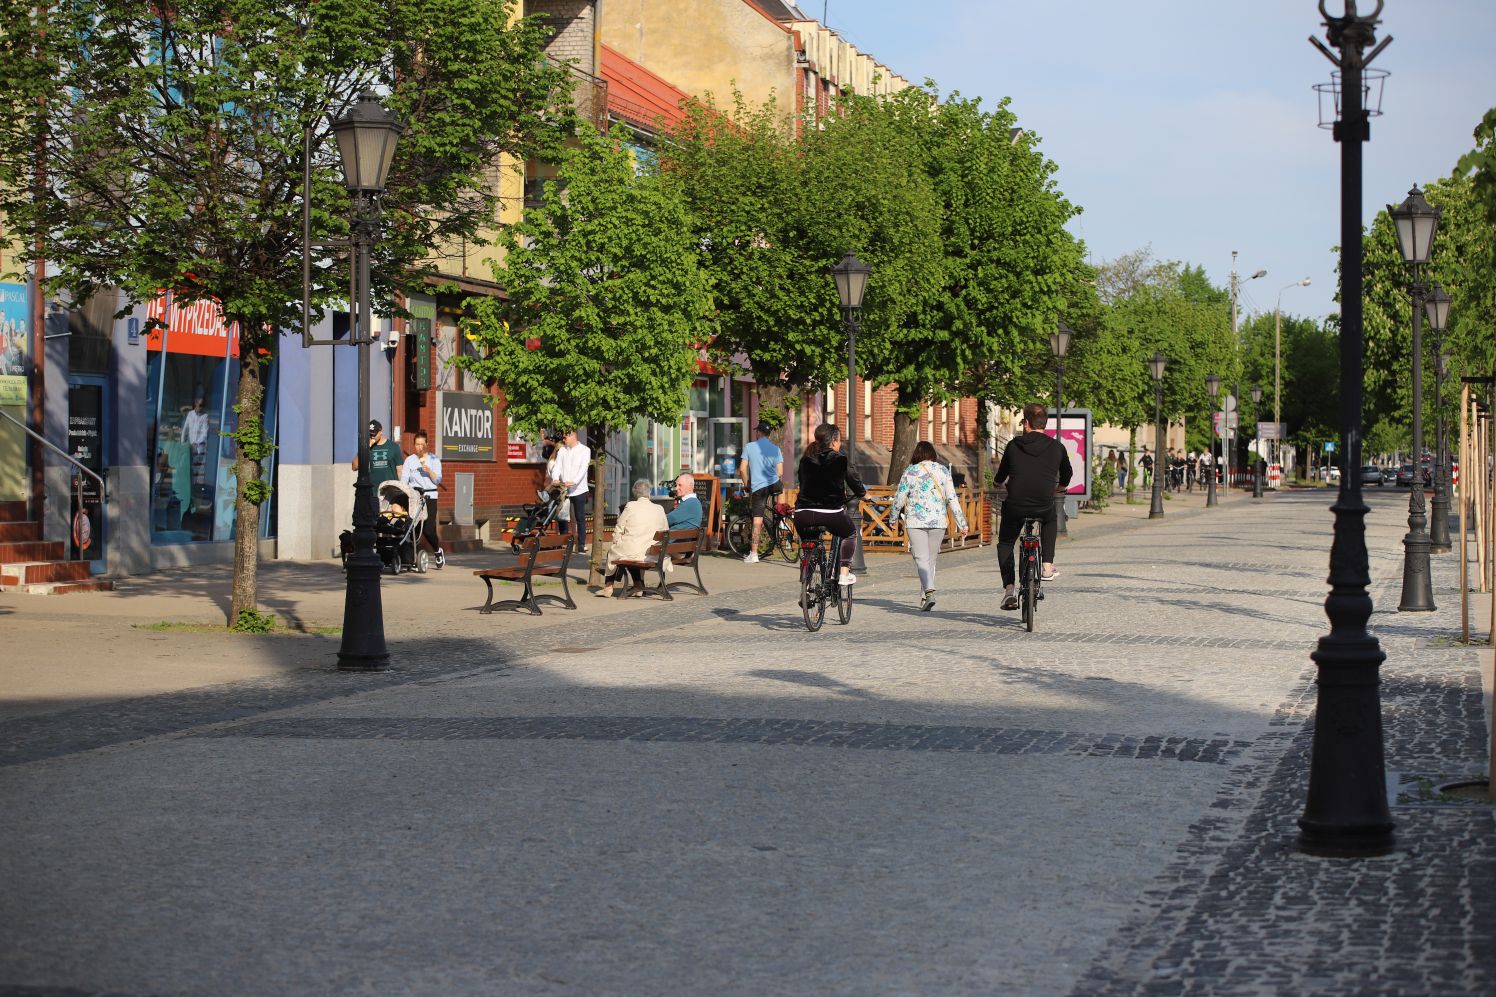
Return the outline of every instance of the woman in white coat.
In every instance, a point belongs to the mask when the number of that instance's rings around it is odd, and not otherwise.
[[[935,448],[927,441],[919,441],[912,453],[912,462],[902,475],[892,505],[892,515],[897,516],[902,512],[910,550],[916,563],[922,594],[921,611],[930,611],[935,603],[936,559],[944,536],[949,516],[955,519],[958,530],[965,534],[967,526],[951,476],[946,467],[938,463]]]
[[[632,489],[634,499],[625,505],[616,522],[604,567],[605,575],[603,587],[595,594],[600,597],[612,597],[614,583],[623,577],[626,569],[632,578],[634,588],[641,591],[643,587],[642,568],[617,566],[615,562],[641,560],[646,558],[657,532],[668,529],[667,517],[663,508],[649,499],[651,488],[648,482],[641,479],[635,482]]]

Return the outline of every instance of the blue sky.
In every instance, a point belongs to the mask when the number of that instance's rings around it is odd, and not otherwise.
[[[1281,292],[1284,312],[1317,317],[1336,311],[1334,246],[1339,240],[1339,148],[1319,121],[1313,84],[1329,80],[1332,66],[1306,39],[1325,36],[1315,0],[951,0],[915,6],[896,0],[824,0],[828,24],[902,76],[994,102],[1008,95],[1021,124],[1042,137],[1041,149],[1059,165],[1059,188],[1086,211],[1071,224],[1096,263],[1149,244],[1156,257],[1202,265],[1216,284],[1227,284],[1234,249],[1242,277],[1263,268],[1268,276],[1243,284],[1243,311],[1271,311],[1282,288],[1308,275],[1313,285]],[[1472,129],[1496,100],[1496,0],[1386,0],[1378,36],[1395,38],[1373,65],[1391,72],[1365,154],[1363,220],[1404,197],[1410,185],[1449,175],[1457,157],[1473,146]],[[813,0],[800,6],[808,16],[821,17],[824,4]],[[1331,13],[1343,13],[1345,0],[1326,0]],[[1361,13],[1374,8],[1376,0],[1360,0]]]

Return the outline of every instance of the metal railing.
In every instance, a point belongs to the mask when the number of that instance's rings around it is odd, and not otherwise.
[[[69,454],[49,441],[43,436],[2,410],[0,410],[0,416],[17,426],[29,436],[38,441],[49,450],[71,463],[83,473],[98,482],[104,502],[108,502],[108,488],[107,481],[100,475],[85,465],[74,456]]]

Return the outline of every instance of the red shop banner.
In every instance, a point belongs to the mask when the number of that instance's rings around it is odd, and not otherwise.
[[[218,357],[239,357],[237,327],[226,324],[219,304],[208,299],[178,305],[169,293],[164,293],[149,305],[147,345],[149,350],[161,351],[164,338],[168,353]]]

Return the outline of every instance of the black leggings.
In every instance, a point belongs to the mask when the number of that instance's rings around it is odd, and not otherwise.
[[[630,576],[634,587],[639,588],[644,587],[642,568],[631,566],[617,566],[605,577],[605,584],[611,585],[620,580],[624,577],[625,571]]]
[[[1014,547],[1023,527],[1024,519],[1033,518],[1041,521],[1040,534],[1043,562],[1054,563],[1057,529],[1054,502],[1041,509],[1034,508],[1014,509],[1005,504],[1002,508],[997,541],[998,561],[1004,587],[1013,586],[1015,582]]]
[[[822,528],[841,539],[840,552],[841,566],[846,569],[850,569],[855,553],[855,527],[848,513],[844,510],[831,512],[803,509],[797,509],[794,513],[794,521],[797,529],[803,533],[806,528]]]

